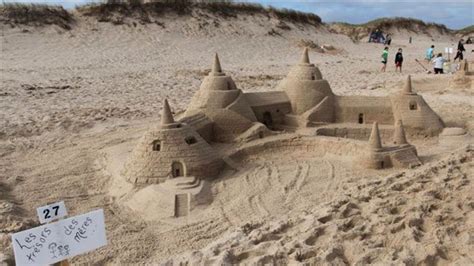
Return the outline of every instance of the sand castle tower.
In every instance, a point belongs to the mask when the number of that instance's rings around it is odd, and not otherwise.
[[[238,89],[231,77],[225,74],[222,70],[218,55],[216,53],[211,72],[205,77],[199,89],[193,97],[189,106],[186,112],[186,116],[191,116],[199,113],[203,113],[215,123],[214,132],[215,141],[230,141],[252,126],[257,120],[253,111],[249,105],[242,91]]]
[[[159,126],[146,132],[137,145],[126,164],[123,173],[129,182],[138,184],[161,183],[169,179],[180,177],[192,176],[201,179],[210,179],[216,176],[223,166],[223,161],[208,143],[192,128],[184,124],[175,121],[172,114],[167,100],[164,100],[161,122]]]
[[[378,124],[379,123],[375,122],[374,121],[370,137],[369,138],[369,150],[372,152],[378,152],[382,150],[382,146]]]
[[[409,145],[408,141],[407,143],[406,135],[404,130],[403,125],[401,120],[397,120],[394,129],[393,143],[396,145],[403,146]]]
[[[361,165],[362,165],[366,168],[375,169],[382,169],[388,166],[386,161],[384,157],[383,149],[378,126],[378,122],[374,122],[372,128],[368,143],[367,149],[365,152],[365,154],[360,161]]]
[[[468,88],[474,89],[474,85],[473,78],[474,72],[470,72],[469,69],[469,64],[467,60],[467,58],[460,63],[460,67],[458,71],[455,74],[450,81],[450,86],[451,88],[460,89],[470,89]]]
[[[286,78],[282,80],[278,87],[279,90],[284,90],[287,94],[290,100],[293,114],[297,115],[301,115],[310,110],[318,106],[317,111],[315,108],[312,118],[317,120],[320,122],[333,122],[334,118],[334,95],[328,82],[322,78],[322,75],[319,69],[315,65],[310,63],[308,52],[308,48],[305,48],[302,55],[299,63],[291,68]]]
[[[421,96],[414,92],[412,87],[411,76],[409,75],[401,92],[390,97],[392,104],[394,119],[396,121],[401,120],[406,129],[410,130],[414,130],[430,135],[438,134],[444,128],[444,124],[440,117],[434,112]]]

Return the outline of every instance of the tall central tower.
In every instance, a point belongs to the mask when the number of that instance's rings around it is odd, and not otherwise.
[[[334,95],[327,81],[323,79],[320,70],[315,65],[310,63],[307,47],[305,48],[300,61],[297,65],[293,66],[285,79],[279,84],[278,88],[285,91],[289,98],[292,106],[292,112],[296,115],[300,115],[321,103],[324,99],[325,111],[330,113],[321,118],[322,122],[332,122],[334,109],[333,110]]]

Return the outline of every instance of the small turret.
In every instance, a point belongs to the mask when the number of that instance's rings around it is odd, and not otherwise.
[[[407,141],[405,133],[402,122],[401,120],[397,120],[395,125],[394,132],[393,140],[394,144],[402,146],[410,145],[409,144]]]
[[[409,131],[415,130],[418,132],[422,131],[424,133],[430,135],[438,134],[443,128],[444,124],[440,117],[433,111],[423,98],[422,96],[413,91],[411,79],[409,74],[405,83],[401,90],[390,97],[394,119],[394,121],[401,120],[404,122],[404,128]]]
[[[176,123],[171,112],[171,110],[168,102],[167,99],[165,99],[163,105],[162,115],[161,119],[161,123],[160,128],[166,129],[178,127],[179,123]]]
[[[374,122],[369,140],[369,147],[371,151],[380,151],[382,150],[382,146],[379,132],[378,123],[376,122]]]
[[[403,90],[403,94],[413,95],[417,93],[414,93],[412,89],[411,75],[409,75],[407,76],[407,80],[406,82]]]
[[[216,52],[214,59],[214,61],[212,69],[209,75],[218,76],[222,76],[225,74],[222,71],[222,70],[219,58],[217,53]]]
[[[305,65],[309,65],[310,63],[308,52],[308,48],[306,47],[303,52],[300,62],[300,64]]]

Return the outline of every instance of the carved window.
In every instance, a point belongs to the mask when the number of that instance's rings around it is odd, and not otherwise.
[[[155,140],[154,142],[153,140],[152,147],[153,151],[160,151],[161,149],[161,141],[159,140]]]
[[[191,145],[197,143],[197,141],[195,137],[194,136],[190,136],[185,138],[185,142],[189,145]]]
[[[416,101],[410,101],[409,105],[409,109],[412,110],[417,110],[418,108],[417,109],[417,105]]]
[[[362,113],[360,113],[358,117],[358,122],[359,124],[363,124],[364,122],[364,114]]]

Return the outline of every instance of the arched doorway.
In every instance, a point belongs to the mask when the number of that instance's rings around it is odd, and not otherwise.
[[[273,130],[273,120],[272,116],[270,112],[264,112],[263,115],[263,122],[267,127],[268,129]]]
[[[172,165],[172,177],[176,177],[185,176],[185,172],[184,165],[180,162],[173,162]]]
[[[364,122],[364,114],[363,113],[359,113],[358,122],[359,124],[363,124]]]

